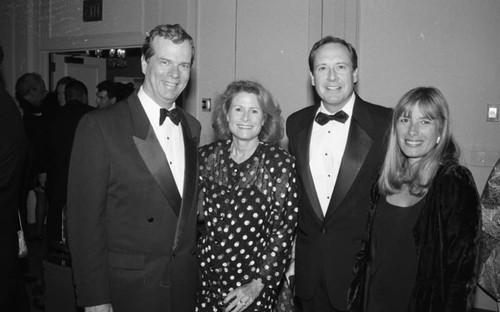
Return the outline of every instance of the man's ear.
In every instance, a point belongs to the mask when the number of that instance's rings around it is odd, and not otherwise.
[[[145,58],[143,54],[141,57],[141,64],[142,72],[145,76],[146,73],[147,61],[146,62]]]
[[[314,76],[312,72],[310,72],[311,84],[313,86],[315,86],[315,80]]]
[[[354,83],[357,83],[358,79],[358,68],[356,68],[353,72],[353,79]]]

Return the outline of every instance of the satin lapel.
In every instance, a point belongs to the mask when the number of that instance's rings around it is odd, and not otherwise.
[[[197,207],[193,203],[197,198],[197,185],[198,181],[197,177],[198,167],[197,157],[198,149],[198,138],[193,136],[193,135],[182,110],[181,113],[181,123],[184,141],[185,165],[185,174],[183,192],[182,201],[175,236],[173,250],[175,251],[182,236],[186,223],[193,207]]]
[[[358,120],[363,120],[364,113],[358,114],[358,118],[356,118],[356,112],[355,112],[350,126],[346,148],[343,155],[340,169],[330,203],[327,211],[326,218],[330,217],[338,208],[350,189],[360,170],[373,143],[373,141],[368,134],[363,128]]]
[[[135,132],[133,139],[137,149],[149,171],[159,186],[162,192],[168,201],[171,207],[178,205],[181,199],[179,194],[171,171],[168,165],[166,157],[153,129],[150,124],[146,114],[137,96],[133,97],[129,97],[129,105],[132,119],[134,124]]]
[[[310,170],[309,163],[309,152],[312,127],[314,121],[314,117],[316,110],[314,110],[313,115],[304,120],[305,127],[301,129],[298,134],[297,147],[296,146],[297,154],[297,160],[300,165],[300,175],[302,179],[303,187],[305,192],[305,196],[307,196],[312,208],[319,219],[320,222],[322,222],[324,218],[323,214],[314,184],[314,181]]]

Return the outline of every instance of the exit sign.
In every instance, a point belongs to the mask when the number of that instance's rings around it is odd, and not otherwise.
[[[84,0],[83,3],[83,21],[86,22],[98,21],[102,21],[102,0]]]

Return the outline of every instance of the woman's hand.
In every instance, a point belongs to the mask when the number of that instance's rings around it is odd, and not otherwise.
[[[224,300],[224,304],[230,304],[226,307],[225,312],[238,312],[243,311],[254,302],[254,300],[258,297],[264,286],[264,284],[258,280],[253,280],[249,283],[235,289],[228,294]]]

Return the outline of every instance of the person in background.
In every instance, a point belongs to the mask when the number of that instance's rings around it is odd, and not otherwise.
[[[478,239],[480,227],[480,215],[479,198],[473,178],[469,170],[458,163],[458,148],[451,134],[448,104],[442,93],[434,87],[418,87],[407,92],[399,101],[394,110],[388,147],[380,176],[374,185],[370,198],[371,205],[366,239],[356,261],[354,280],[349,292],[350,311],[384,312],[423,311],[470,311],[476,286]]]
[[[141,63],[145,79],[139,91],[123,101],[104,109],[97,109],[83,116],[77,128],[70,160],[67,205],[68,239],[72,261],[78,304],[88,311],[101,311],[130,312],[141,311],[190,312],[195,309],[198,280],[198,265],[196,251],[197,217],[197,152],[201,129],[200,123],[188,113],[176,106],[176,102],[188,83],[195,53],[193,41],[180,25],[158,25],[150,31],[143,44]]]
[[[54,91],[48,92],[46,96],[41,105],[41,109],[42,113],[47,119],[47,123],[50,125],[52,122],[52,118],[56,116],[61,108],[65,105],[65,100],[64,89],[66,84],[75,79],[69,76],[64,76],[57,81]]]
[[[202,207],[205,224],[199,243],[201,282],[198,298],[197,311],[261,311],[271,311],[275,303],[290,256],[296,223],[298,206],[294,158],[276,145],[284,134],[280,108],[266,89],[258,83],[251,81],[235,81],[229,85],[224,93],[217,99],[213,119],[213,126],[220,141],[200,147],[200,188],[203,194]]]
[[[382,162],[385,151],[384,138],[388,128],[391,114],[391,109],[365,102],[354,90],[358,77],[357,54],[353,46],[340,38],[328,36],[315,43],[310,52],[309,59],[310,78],[321,102],[292,114],[287,121],[287,134],[289,141],[289,151],[296,159],[299,178],[301,205],[299,211],[295,258],[289,274],[295,273],[295,299],[298,311],[311,312],[345,311],[347,307],[347,291],[352,278],[352,266],[363,239],[369,204],[368,200],[370,185],[376,177]]]
[[[40,241],[43,239],[44,227],[47,206],[45,190],[47,163],[47,138],[48,120],[41,107],[47,93],[46,87],[45,83],[40,75],[36,73],[26,73],[17,80],[15,88],[16,92],[16,97],[23,112],[23,119],[26,136],[28,141],[27,172],[27,185],[23,191],[24,201],[27,201],[29,191],[34,191],[36,199],[36,227],[35,238]],[[22,215],[27,213],[23,211]]]
[[[64,76],[57,81],[56,88],[55,92],[56,91],[58,103],[60,107],[64,107],[66,103],[66,96],[65,91],[66,85],[70,82],[75,80],[75,78],[68,76]]]
[[[97,85],[96,102],[98,108],[102,108],[114,104],[118,102],[117,95],[118,91],[118,87],[116,83],[110,80],[106,80],[101,82]]]
[[[493,168],[488,178],[481,197],[482,221],[481,243],[479,260],[480,266],[478,277],[478,285],[500,305],[500,228],[500,224],[499,220],[500,216],[500,158]]]
[[[117,88],[116,97],[116,101],[118,102],[123,100],[129,97],[135,90],[134,84],[130,82],[128,83],[123,83],[117,82],[119,83],[116,83]]]
[[[88,105],[88,94],[87,87],[80,81],[73,78],[66,81],[65,88],[64,104],[52,119],[49,127],[48,144],[49,162],[47,176],[47,194],[49,206],[47,214],[46,229],[49,252],[60,250],[61,244],[65,245],[65,239],[62,235],[62,228],[63,212],[66,205],[68,172],[69,168],[70,157],[75,131],[78,123],[82,116],[94,109]]]
[[[29,305],[26,291],[19,266],[18,255],[19,246],[17,232],[19,228],[19,209],[24,206],[20,203],[23,178],[23,171],[27,150],[27,142],[20,113],[13,99],[0,81],[0,204],[2,215],[0,219],[0,245],[2,249],[0,253],[0,311],[29,311]],[[4,56],[1,41],[0,44],[0,76],[2,63]]]

